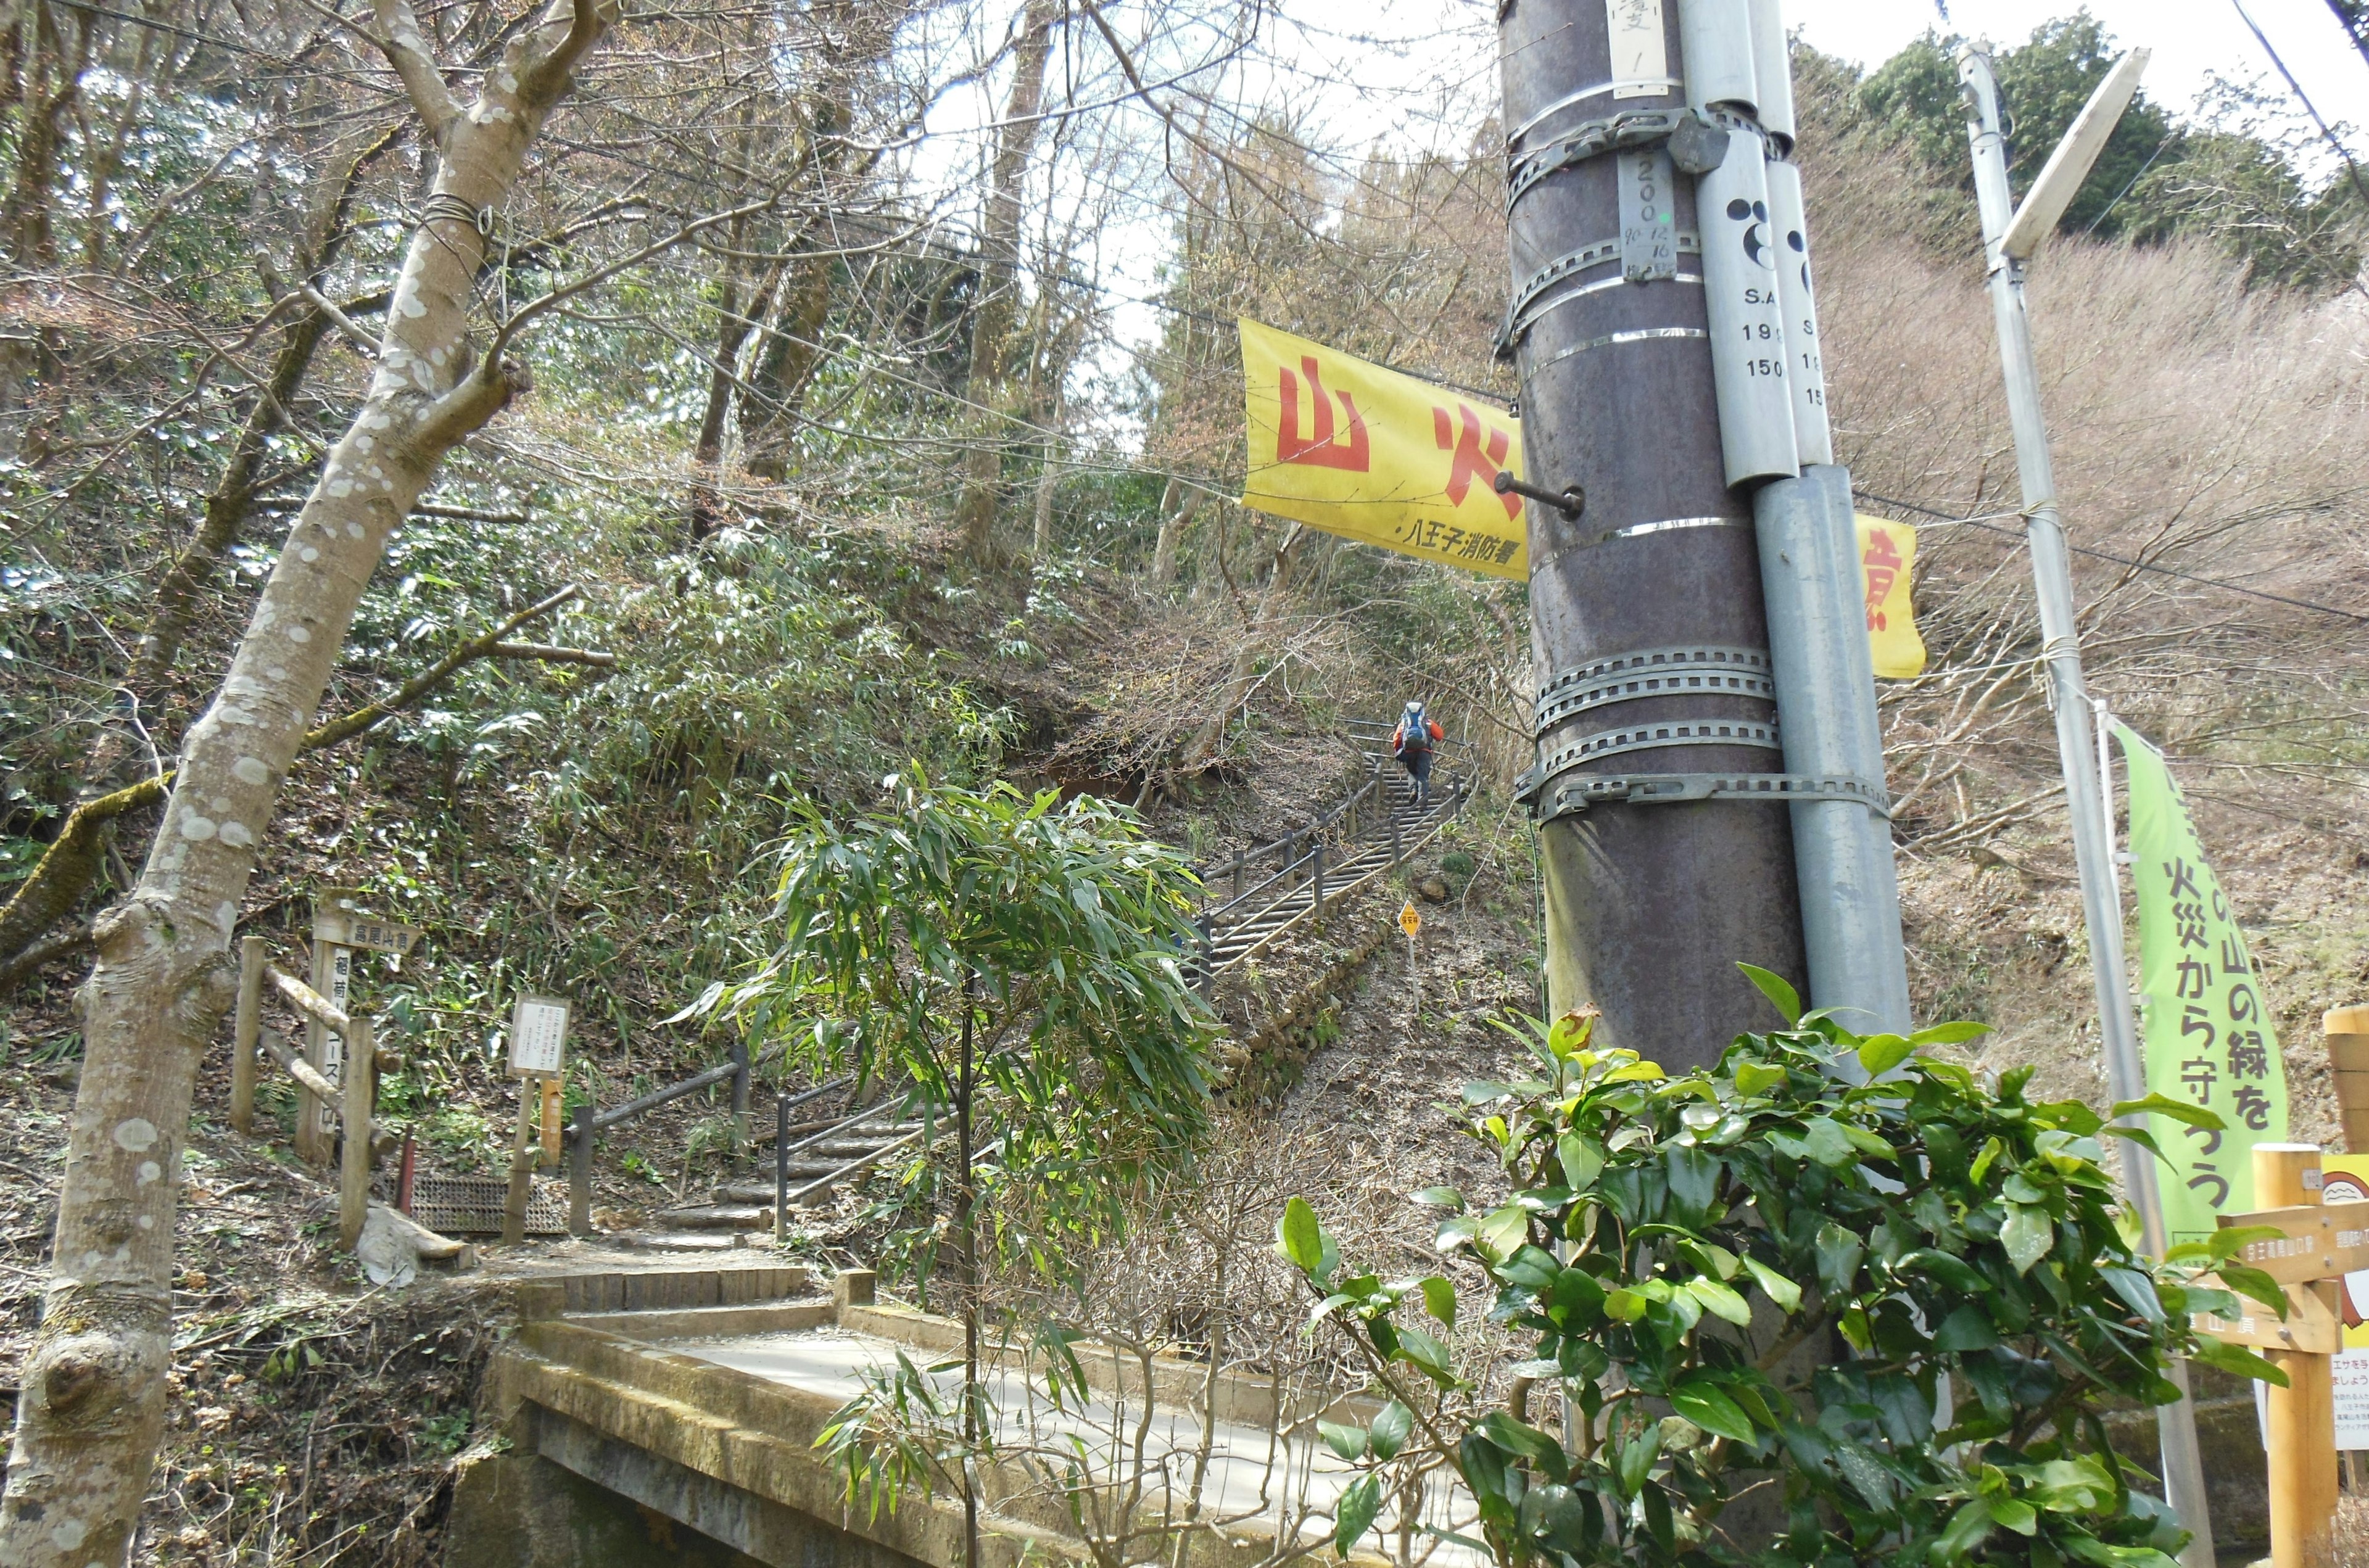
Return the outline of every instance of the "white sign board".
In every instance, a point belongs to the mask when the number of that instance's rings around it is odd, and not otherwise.
[[[571,1014],[571,1003],[563,999],[526,995],[517,1001],[510,1034],[509,1062],[511,1074],[523,1077],[558,1077],[563,1068],[565,1042]]]

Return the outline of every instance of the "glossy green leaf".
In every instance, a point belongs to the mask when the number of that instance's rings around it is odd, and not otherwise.
[[[1795,1283],[1746,1253],[1742,1260],[1744,1267],[1772,1302],[1788,1313],[1797,1311],[1801,1304],[1801,1288]]]
[[[1517,1206],[1507,1205],[1494,1211],[1481,1219],[1476,1229],[1474,1240],[1484,1253],[1494,1260],[1503,1260],[1511,1256],[1527,1242],[1529,1231],[1529,1215]]]
[[[1396,1330],[1398,1342],[1397,1356],[1415,1366],[1443,1387],[1452,1386],[1457,1380],[1448,1351],[1441,1342],[1421,1330],[1401,1327]]]
[[[1419,1282],[1427,1312],[1445,1326],[1453,1329],[1456,1320],[1458,1301],[1454,1286],[1444,1277],[1436,1275],[1425,1277]]]
[[[1368,1472],[1343,1493],[1336,1505],[1333,1542],[1337,1553],[1344,1559],[1371,1527],[1380,1508],[1380,1477]]]
[[[1948,1564],[1961,1563],[1995,1531],[1996,1524],[1985,1502],[1978,1498],[1960,1505],[1934,1545],[1933,1555],[1938,1563]]]
[[[2165,1311],[2152,1281],[2145,1273],[2134,1268],[2108,1266],[2099,1269],[2100,1276],[2135,1313],[2151,1323],[2161,1324],[2167,1321]]]
[[[2209,1132],[2226,1130],[2226,1122],[2219,1115],[2205,1106],[2176,1099],[2158,1093],[2151,1093],[2141,1099],[2117,1103],[2109,1110],[2110,1120],[2134,1115],[2158,1115]]]
[[[1862,1069],[1871,1077],[1881,1076],[1908,1059],[1916,1048],[1908,1039],[1895,1034],[1880,1034],[1863,1040],[1857,1052],[1857,1058]]]
[[[1715,1435],[1747,1444],[1755,1440],[1755,1430],[1749,1418],[1726,1392],[1711,1382],[1697,1379],[1674,1388],[1669,1396],[1672,1409],[1695,1425]]]
[[[1321,1266],[1323,1253],[1320,1224],[1314,1210],[1304,1198],[1295,1196],[1288,1200],[1277,1226],[1277,1250],[1304,1273],[1314,1276]]]
[[[1710,1276],[1700,1276],[1688,1282],[1685,1288],[1705,1310],[1740,1327],[1750,1327],[1752,1316],[1750,1307],[1744,1298],[1732,1288]]]
[[[1861,1238],[1829,1222],[1820,1227],[1814,1238],[1814,1250],[1820,1281],[1825,1293],[1830,1298],[1845,1295],[1852,1288],[1865,1249]]]
[[[2005,1528],[2028,1537],[2035,1535],[2038,1528],[2038,1513],[2030,1504],[2011,1498],[1995,1497],[1984,1499],[1993,1521]]]
[[[2240,1378],[2261,1381],[2282,1388],[2290,1386],[2286,1373],[2265,1358],[2244,1347],[2206,1336],[2199,1336],[2192,1353],[2194,1359]]]
[[[2223,1264],[2217,1272],[2224,1284],[2239,1294],[2269,1307],[2276,1316],[2284,1317],[2289,1310],[2285,1291],[2271,1276],[2260,1269],[2231,1262]]]
[[[1935,1332],[1934,1344],[1936,1349],[1950,1353],[1961,1353],[1991,1348],[1999,1343],[1997,1326],[1987,1308],[1979,1301],[1967,1301],[1951,1310]]]
[[[2017,1273],[2025,1274],[2052,1249],[2054,1243],[2054,1226],[2046,1210],[2035,1205],[2008,1203],[2007,1220],[2001,1229],[2000,1239]]]
[[[1605,1151],[1595,1140],[1575,1132],[1565,1132],[1557,1139],[1556,1153],[1569,1188],[1574,1194],[1586,1194],[1593,1189],[1605,1163]]]
[[[1465,1208],[1465,1200],[1461,1193],[1455,1188],[1447,1186],[1432,1186],[1422,1189],[1412,1195],[1411,1201],[1420,1206],[1448,1208],[1452,1213],[1462,1214]]]
[[[1939,1044],[1956,1044],[1967,1042],[1992,1032],[1992,1025],[1968,1021],[1956,1021],[1943,1023],[1915,1031],[1907,1037],[1913,1047]]]
[[[1354,1461],[1363,1457],[1368,1446],[1368,1435],[1363,1427],[1337,1424],[1320,1419],[1317,1424],[1320,1436],[1329,1448],[1344,1460]]]
[[[2219,1229],[2204,1240],[2203,1255],[2217,1264],[2239,1253],[2244,1248],[2257,1242],[2284,1240],[2285,1232],[2272,1226],[2231,1226]]]
[[[1409,1407],[1393,1400],[1377,1415],[1369,1435],[1370,1445],[1375,1457],[1386,1462],[1396,1458],[1412,1434],[1414,1418]]]
[[[1771,971],[1750,964],[1739,963],[1737,967],[1771,1003],[1782,1017],[1788,1028],[1797,1024],[1802,1013],[1798,994],[1789,981]]]

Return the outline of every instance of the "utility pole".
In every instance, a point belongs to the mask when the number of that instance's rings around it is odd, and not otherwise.
[[[1730,979],[1739,959],[1774,968],[1861,1034],[1910,1027],[1896,886],[1848,474],[1833,465],[1794,138],[1790,65],[1779,0],[1507,0],[1502,17],[1514,295],[1502,344],[1519,362],[1529,488],[1586,496],[1579,516],[1533,508],[1530,547],[1539,759],[1525,786],[1541,827],[1551,1006],[1595,1003],[1602,1036],[1677,1070],[1706,1064],[1739,1029],[1772,1023],[1761,1000]]]
[[[1604,1045],[1635,1049],[1676,1072],[1711,1062],[1737,1031],[1775,1022],[1734,966],[1744,960],[1805,980],[1791,828],[1782,797],[1739,798],[1715,781],[1773,773],[1782,754],[1752,509],[1724,450],[1713,366],[1706,250],[1740,247],[1755,219],[1698,213],[1697,180],[1730,164],[1749,182],[1737,130],[1688,106],[1677,0],[1508,0],[1500,18],[1513,295],[1501,346],[1517,363],[1527,479],[1554,493],[1580,486],[1586,502],[1576,519],[1539,505],[1528,509],[1539,762],[1525,784],[1540,824],[1551,1006],[1596,1005]],[[1765,443],[1793,472],[1791,432]],[[1759,306],[1729,292],[1719,309],[1743,308],[1760,326]],[[1750,58],[1738,4],[1734,40]]]
[[[2092,744],[2092,708],[2084,682],[2069,565],[2031,341],[2024,293],[2024,262],[2050,232],[2134,90],[2146,52],[2130,56],[2102,83],[2018,209],[2013,204],[1995,79],[1987,55],[1971,43],[1958,52],[1986,263],[2023,502],[2047,673],[2089,938],[2108,1082],[2117,1102],[2141,1099],[2147,1092],[2132,1010],[2123,942],[2119,886],[2111,857],[2110,826]],[[2213,1568],[2214,1551],[2185,1362],[2172,1361],[2166,1374],[2182,1391],[2176,1404],[2157,1408],[2167,1500],[2193,1538],[2180,1557],[2185,1568]],[[2126,1188],[2141,1219],[2145,1250],[2160,1258],[2168,1242],[2152,1160],[2127,1141],[2123,1151]]]

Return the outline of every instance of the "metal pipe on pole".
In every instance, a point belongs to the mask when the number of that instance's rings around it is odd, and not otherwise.
[[[1762,251],[1773,264],[1761,287],[1776,292],[1798,477],[1779,476],[1755,493],[1755,515],[1785,765],[1797,785],[1791,812],[1811,1002],[1838,1010],[1839,1020],[1858,1033],[1907,1033],[1913,1028],[1882,743],[1849,477],[1834,461],[1800,171],[1791,161],[1795,127],[1788,49],[1779,0],[1746,0],[1769,201]],[[1856,1075],[1856,1059],[1844,1057],[1837,1069]]]
[[[1695,178],[1728,166],[1745,134],[1686,103],[1677,4],[1660,0],[1508,0],[1500,20],[1513,296],[1501,345],[1519,368],[1527,481],[1559,496],[1575,487],[1586,499],[1579,516],[1533,504],[1528,518],[1539,760],[1524,787],[1540,821],[1550,1006],[1599,1008],[1598,1038],[1679,1070],[1711,1063],[1736,1032],[1774,1022],[1734,966],[1741,959],[1805,979],[1791,833],[1782,798],[1721,787],[1771,772],[1780,754],[1757,553],[1748,497],[1730,487],[1705,287],[1714,245],[1740,246],[1750,228],[1723,214],[1699,215]]]
[[[2024,292],[2024,258],[2006,243],[2015,218],[1996,83],[1987,55],[1970,43],[1958,54],[1988,276],[2026,521],[2047,673],[2089,939],[2108,1081],[2117,1102],[2144,1098],[2146,1086],[2128,987],[2117,882],[2092,739],[2091,709],[2083,677],[2069,564],[2031,340]],[[2167,1501],[2193,1537],[2180,1559],[2186,1568],[2213,1568],[2211,1531],[2185,1363],[2174,1361],[2166,1374],[2182,1391],[2177,1403],[2157,1408]],[[2168,1242],[2153,1164],[2146,1150],[2123,1143],[2125,1186],[2141,1219],[2145,1249],[2160,1257]],[[2071,168],[2054,159],[2026,208],[2042,209],[2066,180],[2077,186],[2088,165]],[[2118,90],[2126,103],[2136,72],[2112,74],[2100,91]],[[2027,223],[2026,246],[2039,242]]]

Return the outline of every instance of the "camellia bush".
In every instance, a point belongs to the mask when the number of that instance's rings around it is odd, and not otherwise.
[[[1391,1505],[1413,1506],[1425,1492],[1405,1478],[1445,1464],[1460,1477],[1478,1523],[1425,1527],[1507,1563],[1680,1565],[1745,1562],[1939,1568],[1963,1563],[2168,1568],[2186,1538],[2134,1459],[2116,1453],[2104,1410],[2177,1399],[2163,1368],[2175,1356],[2281,1382],[2267,1361],[2191,1331],[2192,1310],[2234,1311],[2237,1290],[2283,1310],[2277,1286],[2230,1259],[2261,1230],[2231,1230],[2157,1264],[2143,1255],[2102,1164],[2104,1134],[2155,1147],[2144,1127],[2109,1126],[2084,1104],[2027,1101],[2028,1068],[1986,1082],[1917,1048],[1981,1034],[1969,1024],[1862,1038],[1800,1005],[1778,977],[1748,969],[1790,1024],[1784,1031],[1739,1036],[1713,1070],[1674,1078],[1631,1052],[1591,1048],[1589,1019],[1574,1013],[1535,1035],[1538,1077],[1465,1088],[1466,1130],[1501,1157],[1511,1196],[1483,1213],[1446,1187],[1416,1196],[1448,1210],[1437,1248],[1478,1262],[1494,1293],[1484,1310],[1531,1352],[1494,1398],[1444,1342],[1469,1304],[1448,1273],[1394,1282],[1348,1265],[1308,1203],[1292,1198],[1279,1221],[1279,1251],[1308,1276],[1316,1322],[1347,1333],[1387,1403],[1369,1426],[1325,1425],[1323,1438],[1363,1471],[1337,1505],[1335,1544],[1345,1555]],[[2214,1125],[2209,1113],[2154,1095],[2113,1109]],[[1756,1490],[1748,1532],[1722,1514]],[[1848,1054],[1869,1082],[1837,1070]]]

